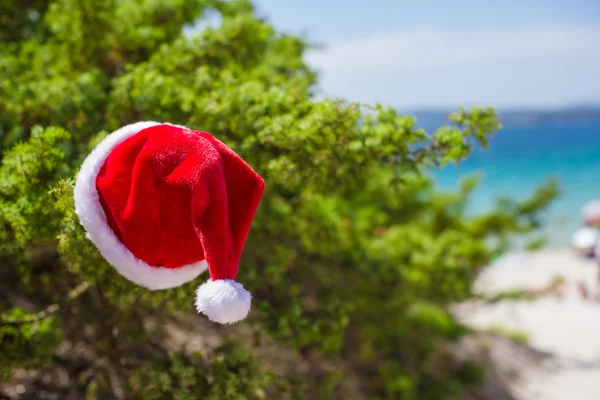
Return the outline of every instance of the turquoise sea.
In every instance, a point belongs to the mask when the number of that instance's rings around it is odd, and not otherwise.
[[[480,184],[470,199],[469,212],[476,213],[484,211],[492,207],[495,199],[499,196],[508,196],[519,199],[525,199],[537,185],[552,177],[557,178],[561,189],[561,195],[544,216],[545,226],[544,232],[549,241],[549,246],[562,247],[568,246],[571,235],[580,224],[580,209],[587,201],[600,199],[600,120],[584,122],[546,122],[524,125],[507,125],[500,131],[495,134],[487,150],[477,150],[458,167],[450,166],[433,173],[440,189],[455,189],[461,176],[474,172],[479,172],[483,175]]]

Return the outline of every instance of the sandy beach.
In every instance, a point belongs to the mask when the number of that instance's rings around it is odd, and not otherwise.
[[[455,315],[467,325],[478,328],[487,329],[498,327],[527,333],[529,347],[549,355],[544,362],[529,363],[525,362],[516,366],[520,378],[511,389],[516,398],[523,400],[537,399],[552,400],[594,400],[600,398],[600,302],[584,297],[582,287],[590,294],[600,293],[597,277],[597,268],[594,261],[579,258],[568,251],[549,250],[536,253],[515,253],[504,256],[484,271],[475,285],[479,292],[489,295],[512,289],[539,290],[559,280],[564,282],[560,290],[541,295],[535,300],[523,301],[507,300],[492,304],[480,302],[465,303],[454,308]]]

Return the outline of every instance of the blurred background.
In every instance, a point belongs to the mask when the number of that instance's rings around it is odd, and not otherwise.
[[[459,178],[469,173],[481,173],[482,181],[470,199],[469,208],[474,213],[489,210],[497,198],[509,195],[523,200],[538,183],[550,177],[560,181],[561,194],[545,215],[547,241],[554,247],[568,247],[572,236],[581,224],[581,209],[588,202],[600,197],[595,181],[600,168],[600,4],[596,0],[509,1],[490,3],[469,0],[404,2],[375,1],[348,5],[341,1],[295,3],[259,0],[256,9],[281,30],[303,36],[321,47],[308,52],[306,61],[320,73],[319,94],[365,103],[381,103],[418,117],[419,125],[431,130],[444,124],[446,114],[460,107],[493,106],[500,115],[503,128],[486,151],[477,150],[458,168],[449,166],[435,174],[440,188],[455,189]]]
[[[0,381],[0,400],[160,399],[421,400],[597,400],[600,392],[600,267],[600,189],[600,3],[596,0],[417,1],[135,0],[0,0]],[[194,292],[207,275],[170,290],[150,291],[121,277],[87,238],[74,210],[73,191],[77,170],[94,147],[119,127],[143,120],[165,121],[212,133],[245,160],[268,182],[235,278],[254,295],[249,318],[233,326],[214,324],[194,310]]]

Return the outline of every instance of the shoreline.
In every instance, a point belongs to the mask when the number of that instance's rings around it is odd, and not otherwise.
[[[459,321],[476,330],[504,329],[524,334],[529,348],[548,354],[552,364],[551,368],[536,362],[525,363],[515,366],[519,379],[511,384],[511,389],[520,400],[587,400],[596,398],[600,392],[600,304],[597,298],[585,297],[581,289],[583,284],[590,293],[600,294],[600,283],[598,279],[598,266],[595,260],[579,258],[569,250],[545,249],[535,252],[509,252],[484,269],[475,285],[475,290],[489,296],[508,290],[534,290],[552,285],[559,274],[564,281],[560,290],[544,292],[536,298],[527,300],[502,300],[492,304],[479,301],[466,302],[452,307],[452,312]]]

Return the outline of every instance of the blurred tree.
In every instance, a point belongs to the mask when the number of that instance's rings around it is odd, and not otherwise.
[[[493,212],[472,217],[465,215],[466,200],[478,181],[468,177],[456,193],[437,192],[426,170],[465,159],[474,145],[486,146],[488,134],[500,128],[493,109],[460,110],[450,116],[451,124],[430,134],[416,128],[414,119],[378,105],[370,107],[333,100],[315,101],[311,96],[318,78],[302,60],[308,45],[300,38],[276,32],[246,1],[194,0],[59,0],[19,2],[0,0],[0,149],[2,156],[0,179],[0,379],[7,380],[21,369],[44,371],[45,365],[67,372],[70,384],[63,388],[38,379],[31,391],[54,390],[80,398],[174,399],[333,398],[438,399],[458,397],[466,387],[481,380],[481,371],[470,364],[458,363],[443,351],[443,342],[459,338],[466,331],[446,312],[446,305],[472,297],[471,283],[482,266],[507,246],[511,236],[537,229],[539,212],[557,195],[554,183],[543,186],[526,202],[503,200]],[[191,294],[197,282],[172,290],[150,293],[118,276],[86,239],[73,211],[72,192],[74,175],[86,154],[111,130],[138,120],[168,121],[213,133],[246,159],[267,181],[267,189],[244,252],[239,279],[256,296],[250,320],[233,327],[216,327],[194,314]],[[192,350],[173,346],[174,328],[192,322],[185,344],[214,336],[220,341]],[[181,32],[213,12],[223,17],[220,26]],[[286,354],[294,368],[283,368],[278,360]]]

